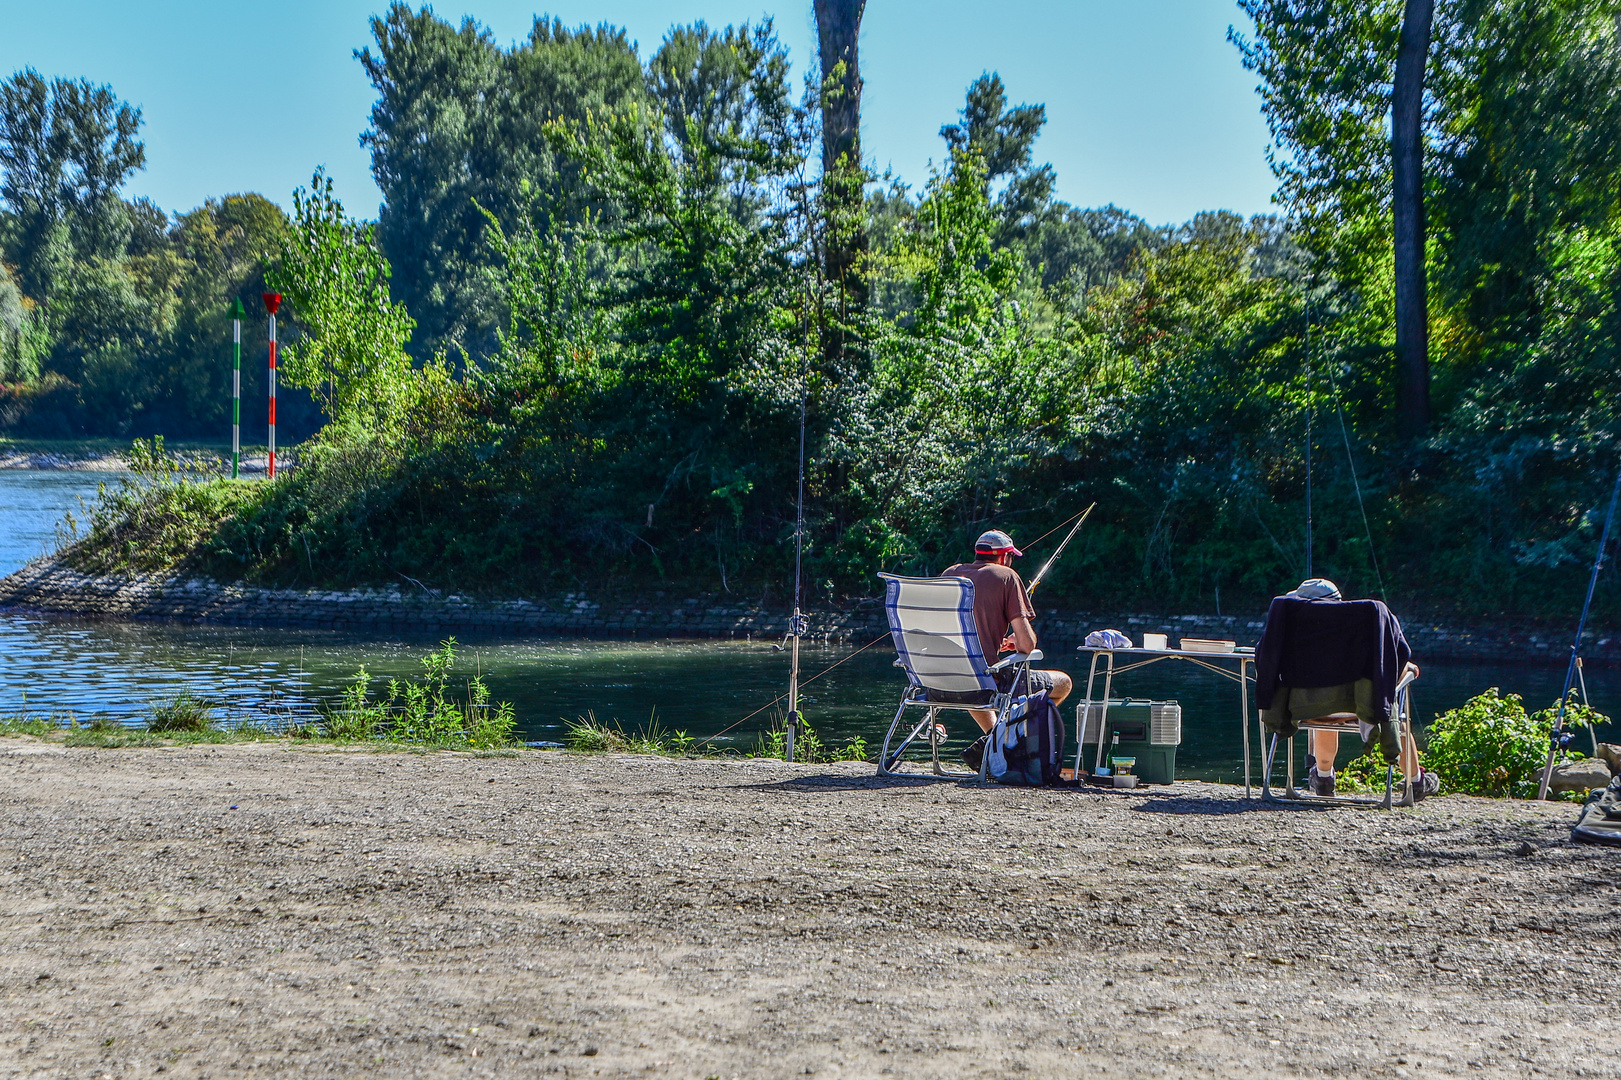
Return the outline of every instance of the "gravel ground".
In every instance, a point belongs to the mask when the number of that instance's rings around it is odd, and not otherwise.
[[[84,1077],[285,1075],[782,1077],[787,1076],[1616,1076],[1619,852],[1570,845],[1572,808],[1448,797],[1395,813],[1263,809],[1237,789],[1194,783],[1134,792],[1032,791],[874,778],[872,768],[529,753],[508,757],[301,750],[272,745],[95,750],[0,738],[5,804],[0,816],[0,1076]]]

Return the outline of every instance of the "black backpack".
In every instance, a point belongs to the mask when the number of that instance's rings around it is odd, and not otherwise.
[[[1023,699],[1014,705],[1006,722],[998,722],[988,739],[986,773],[989,778],[1005,784],[1032,786],[1046,786],[1060,783],[1061,757],[1068,732],[1059,711],[1045,690]]]

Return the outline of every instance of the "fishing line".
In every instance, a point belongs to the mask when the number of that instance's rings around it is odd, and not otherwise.
[[[887,630],[871,641],[836,661],[828,667],[810,677],[799,682],[798,687],[803,687],[827,674],[849,660],[892,636]],[[696,740],[700,742],[712,742],[782,701],[788,694],[781,694],[762,706],[729,725],[716,734]],[[1085,519],[1095,507],[1095,502],[1084,510],[1072,516],[1027,545],[1033,547],[1077,518]],[[1063,544],[1049,561],[1049,567],[1061,552]],[[1036,583],[1041,579],[1037,576]]]
[[[1579,652],[1597,582],[1604,563],[1618,500],[1621,496],[1621,470],[1618,470],[1590,577],[1586,595],[1576,631],[1558,710],[1553,726],[1548,754],[1539,784],[1538,801],[1546,800],[1556,756],[1568,747],[1568,741],[1562,737],[1567,706],[1579,663]]]
[[[1370,560],[1375,571],[1382,600],[1388,604],[1388,598],[1378,562],[1371,530],[1366,513],[1364,500],[1345,421],[1339,392],[1331,367],[1326,367],[1335,401],[1339,424],[1346,449],[1348,465],[1352,476],[1360,513],[1369,547]]]
[[[891,636],[890,632],[886,630],[881,636],[847,655],[817,674],[800,681],[799,687],[805,686],[833,670],[845,662]],[[786,698],[788,694],[783,694],[730,725],[717,734],[697,740],[703,742],[713,741]]]
[[[1067,518],[1034,540],[1027,542],[1027,547],[1034,547],[1041,542],[1078,518],[1090,512],[1090,507]]]

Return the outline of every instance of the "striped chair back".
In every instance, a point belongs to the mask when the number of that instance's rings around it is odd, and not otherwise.
[[[912,684],[930,691],[953,695],[983,695],[988,702],[998,691],[979,641],[974,615],[974,582],[960,577],[918,578],[879,574],[886,583],[886,612],[897,654]]]

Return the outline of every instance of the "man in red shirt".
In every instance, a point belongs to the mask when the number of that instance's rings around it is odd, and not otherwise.
[[[1030,620],[1036,615],[1021,577],[1011,568],[1011,558],[1022,555],[1006,532],[995,530],[984,532],[975,543],[975,562],[957,564],[944,571],[942,577],[964,577],[974,582],[974,618],[987,664],[995,664],[999,653],[1017,652],[1028,653],[1037,648],[1037,637]],[[1062,703],[1073,689],[1072,677],[1061,671],[1032,669],[1016,689],[1012,687],[1014,674],[1011,668],[995,673],[999,690],[1022,696],[1046,690],[1055,706]],[[996,714],[991,709],[969,710],[985,733],[993,728]]]

